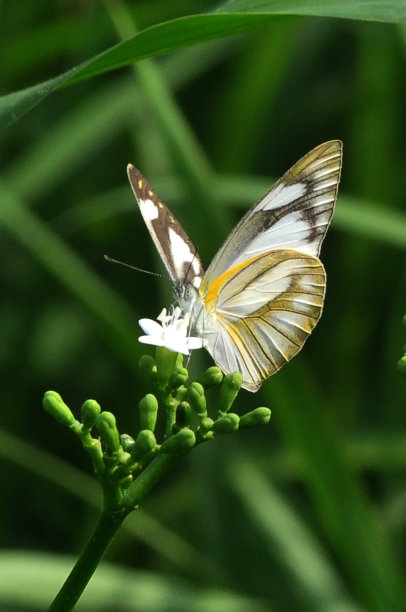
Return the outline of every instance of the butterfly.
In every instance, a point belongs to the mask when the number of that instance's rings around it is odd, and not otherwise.
[[[181,225],[138,170],[131,164],[127,167],[129,179],[143,217],[155,245],[174,284],[178,302],[183,312],[190,314],[191,326],[204,341],[205,346],[219,368],[225,373],[240,371],[243,379],[243,387],[250,391],[257,391],[263,382],[297,354],[320,318],[326,289],[326,273],[319,257],[320,248],[330,223],[335,205],[342,164],[342,142],[333,139],[313,149],[288,170],[274,185],[245,215],[228,236],[205,273],[196,249]]]

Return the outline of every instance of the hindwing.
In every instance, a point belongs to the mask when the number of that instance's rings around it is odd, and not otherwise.
[[[216,363],[224,372],[241,371],[243,378],[243,387],[252,391],[257,390],[265,379],[273,374],[299,352],[321,315],[325,291],[325,271],[318,258],[295,250],[281,249],[259,255],[227,271],[212,283],[203,297],[204,305],[198,324],[199,331],[206,341],[206,347]]]

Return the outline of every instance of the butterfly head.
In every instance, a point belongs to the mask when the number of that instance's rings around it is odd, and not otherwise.
[[[198,294],[197,289],[188,281],[176,281],[174,285],[174,290],[176,301],[179,305],[181,309],[183,314],[191,314],[197,298]]]

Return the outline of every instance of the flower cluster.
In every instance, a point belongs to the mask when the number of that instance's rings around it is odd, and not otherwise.
[[[150,319],[144,318],[139,321],[140,328],[148,335],[139,336],[139,342],[166,348],[174,352],[189,355],[191,350],[202,348],[204,345],[204,341],[198,337],[189,336],[190,318],[189,314],[185,314],[182,318],[182,310],[178,307],[174,307],[168,314],[166,308],[163,309],[157,319],[162,324]]]

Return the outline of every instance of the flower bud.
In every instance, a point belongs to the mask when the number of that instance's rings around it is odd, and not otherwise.
[[[178,406],[176,410],[176,424],[180,429],[186,427],[190,425],[191,417],[191,408],[190,404],[186,401],[182,401]]]
[[[218,402],[218,412],[220,415],[228,412],[232,405],[241,387],[242,383],[242,374],[239,372],[233,372],[233,373],[226,375],[223,380],[220,389],[219,397]]]
[[[156,423],[158,410],[158,401],[156,397],[152,394],[148,394],[142,398],[139,404],[139,408],[140,420],[141,429],[146,429],[152,431],[154,431]]]
[[[404,376],[406,376],[406,355],[402,355],[404,356],[397,362],[397,369],[400,374]]]
[[[95,424],[99,432],[101,440],[104,445],[109,453],[113,453],[117,452],[120,448],[120,443],[119,434],[116,425],[116,421],[115,417],[111,412],[103,411],[97,418]]]
[[[124,452],[129,453],[131,454],[132,450],[134,447],[135,442],[133,438],[130,435],[126,434],[121,434],[120,437],[120,443]]]
[[[186,387],[182,385],[176,389],[176,393],[175,396],[176,400],[180,402],[184,400],[186,400],[185,399],[187,395],[187,387]]]
[[[264,425],[268,423],[271,417],[271,413],[270,409],[264,407],[260,407],[251,411],[240,417],[239,428],[246,428],[253,427],[259,425]]]
[[[68,406],[64,403],[61,397],[57,392],[53,391],[47,391],[44,396],[43,401],[43,408],[61,424],[69,428],[74,427],[75,423],[75,418]]]
[[[84,402],[81,407],[81,417],[82,423],[84,428],[90,430],[95,423],[96,419],[101,411],[100,405],[94,400],[90,399]]]
[[[139,432],[136,438],[135,443],[131,451],[131,456],[135,461],[139,461],[143,459],[146,455],[156,447],[156,439],[152,431],[148,429],[144,429]]]
[[[198,439],[203,440],[208,440],[213,438],[214,434],[212,430],[213,428],[214,423],[213,419],[209,418],[210,417],[201,418],[200,425],[197,431]]]
[[[201,419],[201,427],[205,429],[209,430],[213,428],[214,422],[210,417],[205,417]]]
[[[147,355],[142,355],[139,361],[139,368],[143,375],[150,380],[155,381],[157,377],[157,368],[155,360],[151,356]]]
[[[188,389],[187,398],[192,408],[196,411],[198,415],[202,417],[207,416],[206,404],[206,400],[203,386],[197,382],[193,382]]]
[[[206,389],[221,383],[223,379],[223,374],[221,370],[216,366],[212,366],[207,369],[202,375],[199,379],[199,383]]]
[[[170,388],[175,389],[176,389],[182,385],[184,385],[188,379],[189,375],[189,373],[187,369],[183,367],[180,368],[175,370],[172,374],[170,378],[169,383]]]
[[[191,450],[196,442],[196,438],[194,433],[191,429],[184,428],[163,442],[159,450],[164,453],[180,455],[185,454]]]
[[[239,427],[239,423],[240,419],[238,415],[234,413],[229,413],[219,419],[215,421],[212,428],[215,433],[220,433],[224,434],[229,433],[233,433],[237,431]]]

